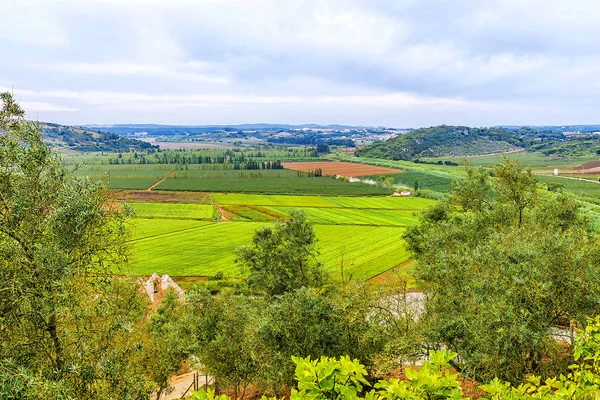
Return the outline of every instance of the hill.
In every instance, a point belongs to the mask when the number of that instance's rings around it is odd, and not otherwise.
[[[41,122],[40,127],[44,135],[44,140],[53,147],[62,150],[67,150],[81,152],[95,152],[102,151],[106,152],[115,151],[144,150],[158,147],[146,142],[140,140],[125,138],[114,133],[108,132],[101,132],[85,128],[69,126],[52,123],[47,123]]]
[[[374,143],[356,151],[356,156],[400,160],[411,160],[423,157],[460,156],[494,153],[514,150],[527,147],[530,143],[531,139],[526,138],[519,134],[503,128],[474,128],[463,126],[450,126],[442,125],[428,128],[421,128],[383,142]]]

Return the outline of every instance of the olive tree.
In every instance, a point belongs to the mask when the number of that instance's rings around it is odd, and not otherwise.
[[[238,261],[242,266],[243,270],[249,273],[248,282],[250,287],[264,291],[270,295],[278,295],[298,288],[320,286],[323,282],[322,264],[318,259],[317,240],[312,223],[306,220],[306,216],[302,211],[291,210],[289,218],[276,222],[272,225],[258,229],[255,233],[250,247],[242,247],[237,249]]]
[[[24,113],[10,93],[1,93],[2,107],[0,111],[0,387],[4,398],[138,398],[148,396],[156,385],[147,375],[146,368],[152,365],[144,362],[149,343],[144,332],[145,313],[148,309],[147,300],[140,296],[139,286],[131,280],[111,278],[109,273],[127,260],[127,212],[110,203],[104,185],[81,178],[72,178],[62,163],[61,157],[43,142],[43,136],[38,124],[25,120]]]
[[[459,354],[455,367],[478,379],[487,380],[495,376],[515,383],[528,373],[543,373],[546,368],[560,368],[560,350],[553,336],[553,329],[558,325],[584,324],[586,315],[596,315],[600,310],[600,253],[597,243],[598,238],[580,211],[580,203],[569,194],[539,190],[529,171],[524,171],[518,163],[506,159],[490,173],[469,170],[465,179],[455,183],[455,190],[450,199],[439,203],[423,213],[419,224],[408,229],[405,238],[417,260],[416,275],[429,295],[427,335],[430,341],[448,347]]]

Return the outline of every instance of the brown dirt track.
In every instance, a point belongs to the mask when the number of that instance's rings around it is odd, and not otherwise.
[[[404,170],[385,167],[381,167],[355,163],[345,162],[285,162],[281,164],[287,169],[306,172],[313,171],[319,168],[321,169],[324,175],[337,175],[347,177],[355,177],[388,174],[397,174],[403,172]]]

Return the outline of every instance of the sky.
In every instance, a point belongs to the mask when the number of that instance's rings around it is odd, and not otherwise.
[[[0,90],[13,92],[31,119],[68,124],[154,123],[167,124],[309,123],[384,126],[401,128],[451,124],[486,126],[506,124],[549,125],[600,123],[600,2],[594,0],[150,0],[0,0]]]

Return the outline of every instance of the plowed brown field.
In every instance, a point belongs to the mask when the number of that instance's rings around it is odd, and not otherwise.
[[[600,161],[596,161],[594,162],[590,162],[583,165],[575,168],[577,172],[584,173],[596,173],[600,172]]]
[[[324,175],[337,175],[347,177],[355,177],[388,174],[395,174],[405,172],[400,169],[388,168],[348,162],[286,162],[281,164],[287,169],[306,172],[313,171],[320,168]]]

